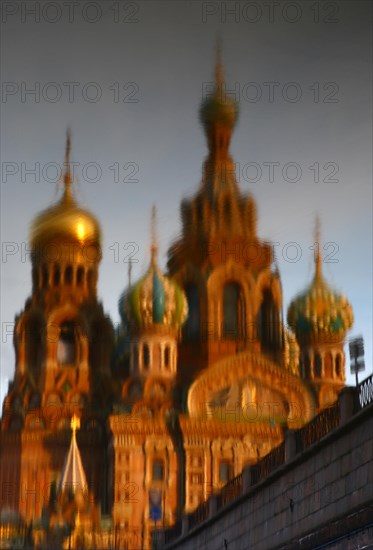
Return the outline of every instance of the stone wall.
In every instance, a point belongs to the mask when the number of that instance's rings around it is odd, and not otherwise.
[[[184,517],[182,523],[183,536],[165,546],[162,535],[155,541],[154,548],[186,550],[231,550],[312,549],[329,541],[328,548],[368,548],[373,539],[373,403],[349,418],[349,397],[348,392],[340,399],[340,426],[301,453],[296,455],[295,432],[288,432],[285,442],[286,454],[286,463],[276,469],[264,480],[252,487],[247,479],[251,470],[244,471],[242,495],[223,509],[216,511],[216,496],[210,497],[209,508],[209,518],[192,529],[188,527],[189,516]]]

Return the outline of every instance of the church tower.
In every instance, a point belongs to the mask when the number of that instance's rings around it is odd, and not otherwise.
[[[183,330],[183,336],[179,354],[181,376],[187,384],[198,371],[213,363],[218,359],[246,349],[265,353],[275,360],[281,359],[283,351],[283,334],[281,320],[282,296],[279,274],[273,267],[272,247],[258,238],[256,224],[256,206],[253,196],[241,194],[235,174],[235,165],[229,151],[231,136],[238,118],[238,104],[226,94],[219,48],[218,48],[215,75],[214,92],[203,101],[200,110],[200,118],[207,140],[208,154],[203,166],[203,177],[199,190],[195,196],[182,202],[181,208],[182,228],[181,238],[170,248],[168,266],[170,274],[183,287],[188,299],[188,319]]]
[[[76,413],[82,417],[82,439],[92,440],[94,449],[103,434],[105,410],[108,406],[111,390],[110,358],[113,339],[112,325],[97,298],[98,269],[101,256],[101,232],[99,224],[93,215],[79,206],[73,194],[70,164],[70,136],[67,135],[63,194],[58,203],[41,212],[32,223],[30,234],[32,257],[32,292],[25,304],[24,310],[16,317],[14,340],[16,356],[15,376],[4,403],[2,427],[2,478],[11,482],[12,490],[5,498],[4,505],[17,508],[27,520],[40,517],[42,507],[49,502],[51,487],[56,485],[61,471],[71,417]],[[91,452],[88,467],[90,484],[96,484],[96,496],[100,499],[104,485],[103,476],[104,452],[102,448],[95,454]]]
[[[186,298],[178,284],[162,274],[157,263],[157,245],[155,235],[155,211],[153,207],[151,258],[148,270],[140,280],[126,290],[119,301],[119,308],[122,319],[130,334],[130,374],[122,386],[121,399],[121,409],[109,419],[112,436],[109,447],[110,459],[110,472],[109,489],[113,504],[113,520],[117,530],[119,547],[151,549],[151,533],[160,521],[164,525],[173,525],[181,507],[183,480],[183,453],[177,425],[175,396],[174,392],[177,375],[177,344],[182,324],[186,318],[187,306]]]
[[[300,349],[300,375],[312,389],[319,411],[335,402],[339,392],[345,384],[345,361],[344,346],[346,333],[351,327],[353,323],[353,314],[352,309],[345,296],[341,295],[333,290],[326,281],[322,272],[322,256],[320,250],[320,225],[317,219],[315,234],[315,273],[311,285],[291,302],[288,311],[288,324],[294,330]]]

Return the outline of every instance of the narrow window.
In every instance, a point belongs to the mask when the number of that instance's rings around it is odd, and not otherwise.
[[[164,363],[165,369],[169,370],[170,366],[170,350],[169,346],[166,346],[164,350]]]
[[[58,286],[60,284],[60,280],[61,276],[60,269],[58,265],[55,265],[54,268],[54,273],[53,280],[54,286]]]
[[[336,376],[341,379],[342,373],[342,362],[341,355],[337,353],[335,361]]]
[[[162,481],[164,478],[164,468],[163,461],[161,460],[156,460],[153,462],[152,471],[152,480],[155,481]]]
[[[150,364],[150,352],[148,344],[144,344],[143,347],[143,365],[145,369],[148,369]]]
[[[67,285],[71,285],[72,283],[73,275],[73,271],[72,266],[68,266],[65,271],[65,284]]]
[[[221,461],[219,465],[219,481],[225,483],[229,482],[230,476],[230,466],[229,462],[225,461]]]
[[[77,284],[78,286],[82,286],[83,284],[84,275],[84,271],[83,267],[80,266],[77,271]]]
[[[322,366],[322,362],[321,357],[319,353],[316,353],[315,356],[314,360],[315,376],[317,377],[321,377],[321,372],[322,372],[321,368]]]
[[[230,339],[238,339],[244,337],[245,313],[244,301],[240,285],[233,283],[229,283],[224,286],[223,293],[223,333],[225,338]]]
[[[66,365],[70,364],[71,365],[75,364],[77,356],[77,347],[75,329],[75,322],[67,321],[62,324],[60,328],[60,334],[57,349],[57,361],[59,364]]]

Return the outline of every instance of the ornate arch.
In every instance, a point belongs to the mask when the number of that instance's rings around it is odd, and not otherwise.
[[[258,380],[262,385],[280,392],[288,402],[290,408],[289,417],[294,425],[302,425],[314,416],[315,406],[314,399],[299,377],[293,375],[263,356],[249,351],[245,352],[223,359],[201,372],[199,376],[191,386],[188,395],[188,409],[191,417],[200,417],[206,415],[206,406],[211,392],[216,391],[249,377]]]
[[[255,315],[257,314],[261,304],[264,290],[267,288],[271,291],[275,304],[280,312],[282,308],[282,292],[281,283],[279,277],[271,272],[269,268],[267,268],[260,273],[257,279],[255,286]]]
[[[252,320],[253,310],[253,299],[255,284],[252,274],[230,258],[227,263],[219,266],[214,270],[208,279],[207,284],[208,316],[208,322],[213,329],[214,333],[217,337],[221,337],[221,333],[223,318],[223,291],[225,284],[230,282],[238,284],[242,290],[244,302],[245,320],[245,334],[249,333],[249,327]]]

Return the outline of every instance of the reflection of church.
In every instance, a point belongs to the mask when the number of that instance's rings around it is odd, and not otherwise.
[[[116,334],[96,295],[101,238],[100,225],[90,213],[80,208],[73,195],[70,171],[66,168],[64,194],[56,205],[42,212],[33,222],[31,233],[32,259],[32,292],[15,323],[16,372],[4,404],[1,426],[1,508],[16,513],[32,526],[42,546],[47,540],[77,548],[77,532],[85,533],[85,548],[93,545],[92,533],[97,533],[101,547],[149,548],[151,532],[157,525],[171,526],[184,510],[189,512],[249,464],[254,463],[283,440],[285,427],[298,428],[335,400],[345,381],[344,337],[352,322],[352,311],[346,299],[329,288],[322,275],[320,253],[315,254],[315,276],[309,288],[291,303],[287,320],[294,334],[283,325],[281,284],[270,244],[260,240],[256,232],[256,208],[253,196],[240,194],[228,145],[239,112],[234,101],[225,96],[221,64],[217,62],[215,92],[202,103],[200,114],[209,146],[201,185],[196,195],[181,204],[182,237],[170,247],[167,277],[158,270],[154,239],[149,268],[143,278],[129,286],[119,299],[122,329]]]

